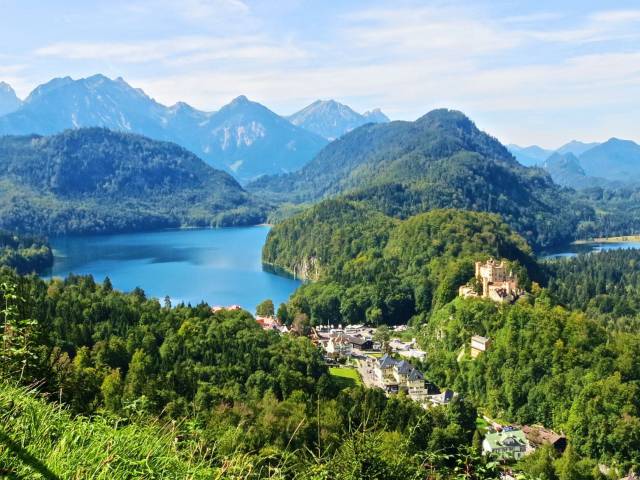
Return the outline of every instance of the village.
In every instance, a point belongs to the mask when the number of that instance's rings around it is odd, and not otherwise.
[[[411,329],[406,325],[385,327],[381,335],[381,329],[363,325],[337,325],[311,326],[308,336],[315,345],[321,349],[333,375],[339,376],[369,388],[379,388],[389,395],[403,394],[426,409],[438,406],[446,406],[460,395],[449,388],[442,388],[429,380],[421,370],[414,365],[428,361],[427,353],[419,348],[415,338],[408,338]],[[479,421],[484,425],[485,434],[482,443],[482,453],[504,462],[517,461],[544,445],[551,445],[559,454],[563,452],[567,444],[565,436],[538,425],[517,425],[503,424],[484,415]],[[528,294],[519,285],[517,276],[510,272],[505,262],[491,258],[484,262],[476,261],[474,282],[459,287],[458,296],[465,298],[483,298],[499,303],[511,303]],[[491,349],[491,339],[476,333],[459,353],[458,362],[467,359],[473,361]],[[255,315],[256,321],[264,330],[272,330],[284,335],[292,332],[274,316]],[[211,311],[243,309],[238,304],[226,307],[213,307]]]

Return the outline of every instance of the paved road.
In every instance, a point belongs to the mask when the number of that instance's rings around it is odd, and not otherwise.
[[[374,372],[373,360],[368,358],[369,359],[359,359],[357,369],[360,375],[364,385],[369,388],[380,387]]]

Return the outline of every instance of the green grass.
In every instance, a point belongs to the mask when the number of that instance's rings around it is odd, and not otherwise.
[[[489,426],[489,424],[485,419],[480,416],[478,416],[475,423],[476,425],[476,429],[480,431],[482,433],[486,432]]]
[[[363,385],[359,374],[356,369],[352,368],[342,367],[329,367],[330,375],[334,377],[338,384],[343,388],[354,387],[352,386]]]
[[[587,244],[596,242],[599,243],[615,243],[636,242],[640,241],[640,235],[628,235],[624,236],[600,237],[595,238],[591,240],[578,240],[572,243],[577,244]]]
[[[151,479],[177,478],[192,479],[217,478],[216,470],[205,465],[199,458],[199,444],[182,445],[176,441],[175,427],[161,425],[157,422],[150,425],[129,424],[118,426],[112,421],[100,416],[90,418],[73,417],[62,407],[47,403],[33,392],[0,382],[0,478],[88,479],[107,479],[112,480],[130,478]]]

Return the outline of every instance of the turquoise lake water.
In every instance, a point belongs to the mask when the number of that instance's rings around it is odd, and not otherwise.
[[[70,273],[93,275],[96,280],[102,282],[107,275],[115,288],[126,291],[141,287],[149,297],[163,298],[168,295],[174,304],[181,302],[196,304],[204,300],[211,305],[227,305],[238,304],[253,312],[256,305],[264,299],[271,298],[276,305],[286,300],[301,283],[296,280],[276,275],[263,270],[261,263],[261,250],[270,228],[258,226],[254,227],[211,229],[177,230],[128,234],[66,237],[51,240],[55,256],[55,262],[51,272],[52,276],[64,277]]]
[[[541,257],[544,258],[568,258],[573,257],[581,253],[598,252],[603,251],[625,249],[640,249],[640,242],[622,242],[614,243],[592,242],[581,244],[573,244],[554,251],[548,252]]]

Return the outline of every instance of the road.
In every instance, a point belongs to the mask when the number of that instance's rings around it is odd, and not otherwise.
[[[374,370],[374,360],[369,357],[365,359],[357,359],[357,370],[361,377],[363,384],[368,388],[381,387],[375,375]]]

